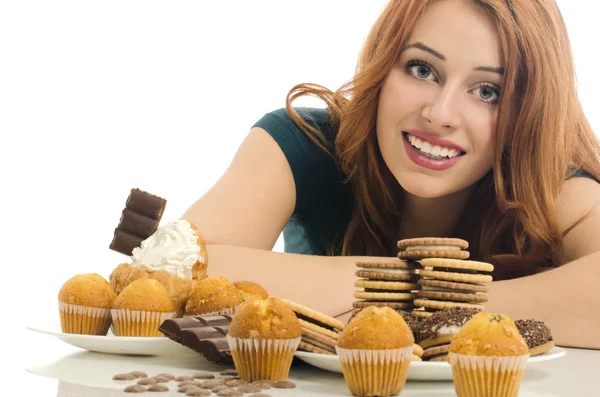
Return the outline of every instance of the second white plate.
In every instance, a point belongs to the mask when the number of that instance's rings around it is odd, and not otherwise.
[[[412,361],[408,373],[407,379],[415,381],[439,381],[452,380],[452,372],[449,363],[440,362]],[[309,364],[322,369],[333,372],[342,373],[341,365],[337,356],[312,353],[303,351],[298,351],[294,354],[302,360]],[[566,350],[559,347],[555,347],[544,354],[532,357],[528,360],[528,364],[543,361],[555,359],[562,357],[566,354]]]
[[[135,355],[154,356],[192,353],[197,354],[190,349],[173,341],[166,337],[131,337],[115,336],[110,330],[107,336],[71,334],[61,332],[60,326],[55,326],[50,328],[30,326],[26,328],[35,332],[51,335],[73,346],[92,351],[104,353],[128,355]]]

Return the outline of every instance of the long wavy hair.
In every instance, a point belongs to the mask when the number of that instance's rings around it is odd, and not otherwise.
[[[565,25],[555,0],[472,0],[495,22],[506,67],[494,139],[494,168],[478,182],[454,235],[470,241],[471,258],[497,264],[496,279],[517,277],[539,271],[539,265],[558,265],[558,257],[563,248],[563,236],[581,220],[564,231],[559,229],[556,212],[556,202],[563,183],[575,170],[583,169],[600,181],[600,143],[590,127],[578,99],[572,54]],[[335,92],[314,84],[301,84],[292,88],[287,96],[286,107],[289,116],[318,147],[332,155],[351,186],[355,197],[352,217],[344,236],[342,255],[395,256],[403,191],[383,161],[376,139],[375,123],[381,86],[400,54],[416,21],[435,0],[391,0],[375,23],[365,41],[357,65],[355,76]],[[316,96],[326,103],[333,129],[336,133],[334,145],[302,119],[292,106],[293,100],[304,95]]]

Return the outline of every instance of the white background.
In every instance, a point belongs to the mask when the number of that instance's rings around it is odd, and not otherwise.
[[[56,296],[63,282],[77,273],[96,272],[106,277],[125,257],[107,249],[130,190],[134,186],[169,199],[163,222],[175,220],[220,177],[252,124],[267,112],[284,106],[287,91],[298,82],[314,82],[335,89],[351,77],[362,42],[385,0],[224,1],[106,1],[97,2],[79,1],[6,1],[0,7],[0,145],[2,225],[1,229],[3,284],[0,288],[7,317],[17,316],[17,324],[57,322]],[[598,48],[600,3],[592,0],[559,0],[575,50],[581,100],[594,129],[600,132],[598,60]],[[300,101],[296,104],[323,106],[313,101]],[[0,326],[3,334],[16,331]],[[281,240],[274,249],[282,250]]]

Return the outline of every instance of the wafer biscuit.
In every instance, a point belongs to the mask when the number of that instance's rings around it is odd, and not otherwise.
[[[309,321],[312,319],[318,322],[340,331],[344,329],[344,323],[334,318],[318,312],[312,309],[300,304],[285,299],[281,299],[298,317]]]

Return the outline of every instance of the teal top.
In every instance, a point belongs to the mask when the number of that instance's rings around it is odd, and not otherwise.
[[[291,253],[322,255],[340,255],[343,239],[352,214],[353,194],[349,185],[344,183],[344,177],[337,167],[334,159],[311,142],[306,136],[292,121],[284,108],[265,114],[254,126],[263,128],[275,139],[287,159],[293,175],[296,189],[296,205],[292,216],[283,231],[284,239],[284,251]],[[312,126],[321,131],[327,140],[333,144],[336,136],[329,121],[328,109],[310,108],[296,108],[301,117]],[[572,177],[594,177],[579,169]]]

